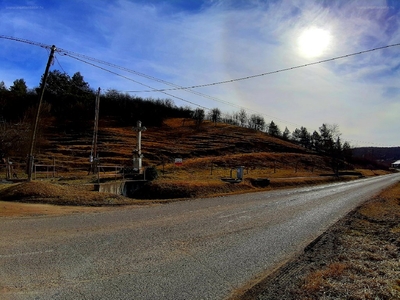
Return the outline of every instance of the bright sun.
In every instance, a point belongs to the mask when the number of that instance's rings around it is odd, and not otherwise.
[[[307,57],[317,57],[323,54],[323,52],[327,49],[329,45],[331,40],[331,36],[329,32],[323,29],[313,27],[305,30],[303,32],[298,39],[298,43],[301,54]]]

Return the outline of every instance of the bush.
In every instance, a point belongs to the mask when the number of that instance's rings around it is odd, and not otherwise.
[[[145,170],[145,179],[149,181],[156,180],[154,179],[158,178],[158,172],[156,168],[156,167],[152,166],[154,167],[147,167]]]

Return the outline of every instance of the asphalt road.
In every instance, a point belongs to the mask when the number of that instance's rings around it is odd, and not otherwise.
[[[0,299],[225,299],[299,252],[309,243],[345,214],[386,187],[400,180],[400,173],[348,182],[312,187],[170,203],[166,205],[118,208],[95,213],[83,213],[61,216],[10,218],[0,218]]]

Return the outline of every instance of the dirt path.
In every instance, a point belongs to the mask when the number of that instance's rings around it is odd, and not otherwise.
[[[34,216],[55,215],[59,215],[75,213],[87,213],[94,212],[103,211],[111,208],[99,207],[89,207],[67,206],[61,206],[45,204],[32,204],[12,202],[0,201],[0,217],[21,217]]]

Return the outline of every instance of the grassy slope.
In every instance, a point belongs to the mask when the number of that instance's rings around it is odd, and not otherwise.
[[[203,197],[223,194],[255,191],[261,189],[252,184],[254,178],[271,178],[271,184],[269,188],[273,188],[314,184],[331,181],[330,177],[320,177],[319,174],[331,173],[329,158],[317,155],[293,143],[272,137],[264,133],[245,128],[223,124],[215,124],[206,121],[198,129],[192,120],[169,119],[160,127],[148,129],[142,133],[143,166],[157,166],[160,176],[137,194],[137,198],[146,199],[161,199]],[[59,176],[64,177],[56,182],[64,185],[56,187],[63,195],[54,196],[54,201],[63,204],[67,204],[106,205],[98,196],[82,195],[77,202],[74,192],[76,186],[96,182],[96,176],[88,175],[92,133],[90,129],[82,132],[65,133],[51,126],[50,121],[46,135],[42,138],[45,142],[36,156],[36,163],[50,165],[55,160]],[[103,120],[99,126],[98,149],[101,165],[116,166],[131,166],[132,151],[136,146],[136,132],[130,127],[116,126],[114,122]],[[239,184],[231,184],[221,181],[221,177],[237,176],[235,166],[245,166],[244,181]],[[100,172],[101,177],[115,178],[115,168],[105,169],[106,173]],[[174,158],[183,158],[183,165],[179,167],[174,165]],[[21,193],[19,200],[34,201],[28,194],[23,197]],[[49,203],[50,197],[35,197]],[[51,175],[51,171],[49,174],[39,174],[42,178]],[[72,191],[68,192],[65,185],[69,185]]]

